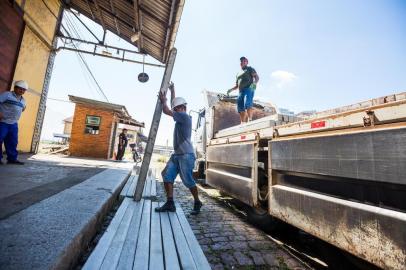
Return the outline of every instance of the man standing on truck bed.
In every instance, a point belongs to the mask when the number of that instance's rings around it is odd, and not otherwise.
[[[199,213],[202,206],[200,199],[199,201],[198,190],[193,175],[193,171],[195,160],[194,150],[191,141],[191,136],[192,124],[191,117],[186,112],[186,100],[181,97],[175,97],[175,90],[174,85],[172,82],[169,87],[171,94],[171,105],[172,111],[167,105],[167,100],[166,95],[161,92],[159,97],[163,106],[163,112],[173,118],[175,122],[175,126],[173,138],[174,153],[170,158],[166,166],[162,172],[162,176],[167,197],[167,201],[163,206],[155,208],[155,211],[160,212],[167,212],[165,211],[175,212],[176,209],[173,198],[173,184],[178,174],[179,174],[183,183],[191,192],[194,198],[194,206],[191,214],[195,215]]]
[[[237,109],[240,116],[241,123],[247,122],[252,120],[253,112],[253,99],[256,87],[257,82],[259,81],[259,77],[254,68],[248,66],[248,59],[244,56],[240,58],[241,72],[237,75],[236,82],[235,86],[227,91],[227,95],[238,88],[239,90],[239,94],[237,102]]]

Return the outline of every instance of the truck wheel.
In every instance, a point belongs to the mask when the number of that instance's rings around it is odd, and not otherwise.
[[[201,179],[205,179],[205,162],[200,161],[198,165],[198,178]]]
[[[246,212],[248,221],[263,230],[267,232],[271,232],[277,230],[280,225],[280,221],[270,215],[269,214],[266,209],[260,209],[252,207],[246,207],[248,208]]]

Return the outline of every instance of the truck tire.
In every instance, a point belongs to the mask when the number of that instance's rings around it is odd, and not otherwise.
[[[199,161],[198,166],[198,178],[201,179],[205,179],[205,162],[203,161]]]
[[[280,221],[270,215],[269,214],[265,209],[260,209],[252,207],[247,207],[247,220],[261,229],[267,232],[272,232],[278,230],[281,226],[279,225],[281,225]]]

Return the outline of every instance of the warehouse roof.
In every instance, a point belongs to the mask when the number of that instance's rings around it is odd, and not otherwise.
[[[185,0],[65,0],[66,5],[72,8],[96,22],[100,24],[105,30],[109,30],[137,47],[141,53],[146,53],[164,64],[167,61],[169,50],[173,48],[181,17]],[[130,41],[133,37],[138,37],[135,42]]]

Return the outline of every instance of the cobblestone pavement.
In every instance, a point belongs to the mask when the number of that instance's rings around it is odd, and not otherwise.
[[[193,230],[212,268],[217,270],[224,269],[307,269],[307,267],[289,253],[280,247],[263,232],[259,230],[247,223],[241,218],[219,202],[202,192],[200,192],[201,199],[204,205],[201,213],[197,216],[190,215],[193,203],[193,198],[186,187],[180,182],[175,182],[174,200],[180,203]],[[165,201],[164,191],[162,182],[158,182],[157,193],[159,201]]]

